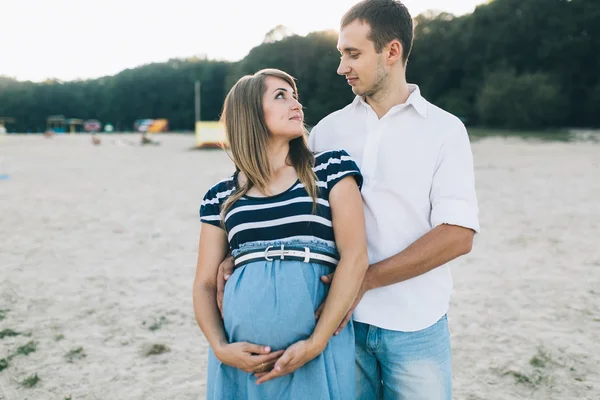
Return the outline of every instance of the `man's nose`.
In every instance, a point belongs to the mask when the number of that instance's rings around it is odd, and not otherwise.
[[[341,59],[338,67],[337,72],[339,75],[346,75],[350,72],[350,68],[349,67],[344,60],[345,59]]]

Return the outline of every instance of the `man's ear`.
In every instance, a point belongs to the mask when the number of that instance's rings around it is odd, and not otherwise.
[[[402,61],[403,53],[403,48],[401,43],[397,40],[391,40],[385,48],[386,54],[386,59],[390,65],[394,64]]]

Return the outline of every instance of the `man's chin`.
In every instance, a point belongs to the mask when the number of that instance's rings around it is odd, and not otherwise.
[[[363,97],[364,95],[364,91],[363,91],[358,88],[354,86],[352,87],[352,91],[355,95]]]

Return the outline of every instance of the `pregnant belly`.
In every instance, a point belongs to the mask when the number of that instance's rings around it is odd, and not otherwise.
[[[309,264],[293,261],[277,261],[271,262],[259,261],[238,268],[226,283],[223,306],[224,325],[230,342],[239,342],[243,341],[268,346],[275,350],[284,349],[298,340],[307,339],[312,333],[316,324],[314,312],[324,298],[327,287],[319,280],[320,276],[330,272],[326,267],[316,264]]]

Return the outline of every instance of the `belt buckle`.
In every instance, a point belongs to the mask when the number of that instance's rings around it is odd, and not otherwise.
[[[274,247],[275,246],[269,246],[265,249],[264,256],[265,260],[269,261],[273,261],[273,259],[269,257],[268,253],[270,249]],[[282,243],[281,248],[280,260],[284,260],[284,246]]]
[[[270,261],[272,261],[272,258],[269,258],[268,253],[268,251],[274,246],[269,246],[265,249],[264,256],[265,260]]]

